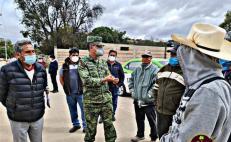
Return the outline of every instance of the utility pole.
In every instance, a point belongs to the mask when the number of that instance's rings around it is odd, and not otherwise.
[[[7,52],[6,41],[6,37],[4,40],[5,53],[5,59],[7,62]],[[0,13],[0,16],[2,16],[2,13]],[[2,25],[1,23],[0,26]]]
[[[7,62],[7,50],[6,41],[6,37],[4,41],[5,41],[5,56]]]

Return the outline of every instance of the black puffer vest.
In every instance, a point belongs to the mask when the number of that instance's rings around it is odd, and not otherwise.
[[[30,80],[20,62],[21,61],[15,61],[2,67],[1,70],[0,81],[1,81],[0,85],[0,89],[5,90],[1,93],[0,93],[2,97],[2,101],[3,105],[5,105],[9,119],[20,122],[33,122],[38,120],[43,117],[45,110],[44,95],[44,91],[47,85],[47,75],[45,70],[40,64],[36,63],[35,64],[35,72],[33,77],[33,81]]]
[[[63,71],[64,84],[63,87],[64,91],[66,95],[70,95],[71,94],[70,85],[70,76],[69,71],[70,59],[69,57],[65,59],[65,62],[62,67]],[[76,72],[78,75],[78,95],[82,95],[83,93],[83,88],[81,79],[80,79],[78,70],[76,70]]]

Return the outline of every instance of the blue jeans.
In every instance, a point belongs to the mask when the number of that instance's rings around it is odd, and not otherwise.
[[[114,116],[117,108],[118,97],[118,93],[119,89],[114,87],[109,89],[112,95],[113,111]]]
[[[86,123],[85,116],[83,108],[83,95],[73,94],[69,95],[66,96],[67,102],[69,109],[71,117],[71,119],[73,126],[80,126],[80,123],[78,119],[78,115],[77,104],[78,102],[81,112],[82,124],[83,128],[86,128]]]

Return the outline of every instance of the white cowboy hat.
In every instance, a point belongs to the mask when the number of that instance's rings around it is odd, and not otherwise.
[[[185,37],[175,34],[174,34],[171,36],[173,40],[179,43],[190,47],[200,51],[201,52],[208,55],[218,58],[226,60],[231,60],[231,44],[229,41],[225,40],[226,31],[223,29],[217,26],[209,24],[201,23],[196,23],[195,25],[194,23],[186,39]]]

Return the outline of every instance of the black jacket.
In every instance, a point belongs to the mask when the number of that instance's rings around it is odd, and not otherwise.
[[[55,61],[51,62],[50,63],[48,71],[50,74],[57,74],[58,67],[58,63],[56,59]]]
[[[113,87],[119,87],[123,85],[125,76],[124,77],[124,72],[122,67],[120,63],[116,61],[112,66],[109,62],[110,61],[107,61],[108,69],[109,67],[110,72],[114,77],[119,78],[119,84],[118,82],[117,86],[114,85],[113,83],[109,83],[110,90],[111,89],[115,88]]]
[[[70,59],[69,57],[65,59],[65,62],[62,67],[63,71],[64,84],[63,87],[64,91],[66,95],[70,95],[71,94],[70,85],[70,76],[69,71]],[[78,94],[81,95],[83,94],[83,89],[82,82],[79,75],[78,69],[77,68],[76,72],[78,75],[78,87],[79,91],[78,89]]]
[[[5,107],[6,107],[8,116],[10,120],[21,122],[32,122],[36,121],[42,117],[43,117],[45,111],[44,96],[44,90],[46,89],[47,83],[47,75],[45,69],[40,64],[36,63],[35,64],[35,71],[33,79],[33,81],[30,80],[20,62],[21,61],[15,61],[13,62],[8,64],[2,67],[0,73],[0,100]]]

